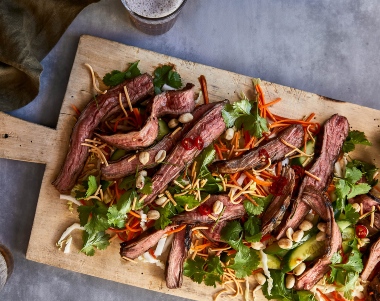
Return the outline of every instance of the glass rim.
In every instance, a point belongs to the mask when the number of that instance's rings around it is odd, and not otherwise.
[[[130,8],[127,3],[127,0],[123,0],[122,2],[126,7],[129,13],[130,13],[134,16],[136,16],[144,20],[149,21],[159,21],[164,20],[174,15],[180,11],[187,1],[188,0],[183,0],[179,7],[176,10],[169,14],[163,17],[153,18],[145,17],[139,14],[138,14],[132,10]]]

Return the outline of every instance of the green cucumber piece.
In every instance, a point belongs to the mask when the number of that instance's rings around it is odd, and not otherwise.
[[[159,141],[166,135],[170,132],[170,130],[168,126],[165,121],[164,121],[160,118],[158,121],[159,127],[158,134],[156,140]]]
[[[120,159],[122,157],[127,153],[127,151],[122,149],[116,149],[112,154],[110,158],[111,161],[115,161]]]
[[[341,232],[345,230],[347,227],[351,226],[351,223],[349,221],[345,220],[339,220],[335,222],[337,223],[337,224],[341,231]]]
[[[306,154],[311,155],[313,154],[315,149],[315,146],[316,138],[315,141],[311,140],[307,141],[306,146],[306,150],[303,146],[301,150],[305,152]],[[304,156],[300,156],[302,157],[293,158],[291,161],[290,165],[297,165],[304,166],[304,164],[305,162],[308,157]]]
[[[354,239],[355,237],[355,229],[352,227],[349,227],[345,228],[342,232],[342,240],[345,241],[349,241]]]
[[[291,271],[300,264],[305,261],[309,261],[313,260],[319,256],[324,252],[325,246],[325,241],[316,241],[316,235],[309,239],[305,242],[294,249],[290,250],[284,257],[282,263],[282,272],[289,272]]]
[[[280,259],[273,255],[267,254],[267,261],[268,269],[274,269],[279,270],[281,267],[281,263]],[[263,266],[261,260],[257,268],[263,268]]]

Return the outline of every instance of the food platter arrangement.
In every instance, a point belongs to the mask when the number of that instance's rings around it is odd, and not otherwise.
[[[45,134],[31,146],[27,143],[28,131],[20,121],[3,114],[0,121],[17,131],[1,149],[2,157],[47,163],[27,253],[27,259],[106,279],[195,300],[234,298],[238,300],[323,300],[327,298],[365,300],[376,289],[378,252],[377,234],[380,229],[377,172],[379,141],[379,111],[330,99],[310,93],[91,36],[81,36],[56,130],[38,128]],[[17,156],[13,150],[19,147],[23,149]],[[36,149],[45,156],[36,156]]]

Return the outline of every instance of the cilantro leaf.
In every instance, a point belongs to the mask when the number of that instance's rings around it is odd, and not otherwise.
[[[184,264],[183,274],[198,283],[202,283],[202,281],[208,286],[212,286],[216,287],[216,283],[221,283],[221,275],[223,274],[223,270],[220,261],[219,257],[215,256],[211,256],[206,260],[201,257],[197,256],[194,260],[192,259],[187,259]]]
[[[242,226],[241,225],[238,221],[230,221],[232,222],[228,222],[225,227],[224,226],[221,232],[221,237],[224,241],[228,242],[233,241],[238,241],[240,237],[240,235],[243,230]]]
[[[177,72],[173,71],[174,66],[170,65],[164,65],[159,67],[154,70],[154,77],[153,81],[155,92],[155,94],[159,94],[162,92],[162,88],[164,84],[170,85],[169,86],[177,89],[181,87],[182,85],[181,77],[180,76]]]
[[[119,188],[121,189],[128,190],[135,187],[136,185],[136,179],[135,175],[131,175],[126,177],[119,183]]]
[[[110,73],[107,73],[103,78],[103,83],[108,86],[112,87],[117,85],[121,83],[125,80],[127,79],[131,79],[140,75],[141,73],[138,67],[138,65],[139,61],[136,62],[131,64],[125,72],[117,71],[119,70],[114,70]]]
[[[355,159],[347,163],[347,168],[351,168],[355,167],[360,170],[365,177],[367,181],[371,186],[375,186],[377,184],[378,180],[376,180],[375,181],[374,176],[378,170],[378,169],[375,165],[358,160]]]
[[[230,268],[234,270],[237,278],[243,278],[251,274],[253,270],[257,269],[258,265],[259,265],[260,259],[257,253],[255,250],[248,247],[242,244],[235,256],[233,262],[234,260],[233,264],[228,266]]]
[[[108,208],[105,204],[99,201],[95,200],[93,205],[86,206],[84,205],[77,208],[79,214],[80,222],[81,226],[84,226],[85,230],[91,233],[102,231],[104,231],[109,228],[108,220],[107,216]]]
[[[268,196],[263,198],[255,197],[254,198],[255,202],[259,205],[258,206],[247,200],[244,201],[244,207],[247,213],[251,215],[258,215],[262,213],[267,207],[271,201],[273,197],[272,195],[268,195]]]
[[[349,204],[345,206],[344,213],[344,219],[348,221],[352,224],[354,225],[358,222],[360,215],[360,213],[356,211],[352,205],[350,204]]]
[[[152,193],[152,181],[150,177],[145,177],[145,182],[143,188],[142,188],[138,191],[144,194],[147,194],[148,195]]]
[[[110,226],[113,226],[119,228],[123,228],[125,224],[126,216],[126,215],[131,209],[131,207],[133,200],[137,195],[135,191],[134,190],[130,190],[121,195],[117,203],[108,208],[107,216],[108,220]]]
[[[188,205],[189,210],[190,209],[194,208],[199,205],[199,201],[196,199],[194,195],[181,195],[183,196],[178,196],[174,197],[174,198],[178,205],[184,208],[186,204],[187,205]]]
[[[261,220],[254,216],[249,216],[245,223],[244,224],[245,236],[245,240],[249,242],[258,242],[262,238],[262,234],[260,230],[260,228]]]
[[[97,190],[98,186],[97,181],[95,176],[91,175],[88,178],[88,187],[86,193],[86,198],[94,194]]]
[[[355,149],[355,145],[358,144],[366,145],[371,146],[372,144],[366,137],[364,133],[356,130],[352,130],[354,131],[350,131],[343,145],[343,151],[346,153],[353,151]]]
[[[331,265],[335,268],[344,269],[345,271],[352,272],[356,272],[360,273],[363,269],[363,263],[361,258],[361,254],[357,247],[353,247],[351,252],[346,263],[338,263]]]
[[[110,235],[105,233],[104,231],[98,232],[91,234],[90,234],[86,231],[84,231],[83,236],[83,240],[84,244],[82,250],[81,248],[81,252],[82,252],[89,256],[93,256],[95,253],[95,248],[96,248],[100,250],[106,249],[109,244]]]
[[[165,207],[160,207],[154,208],[159,211],[160,215],[159,219],[156,220],[154,225],[157,230],[162,229],[163,229],[170,224],[171,224],[171,219],[175,214],[176,216],[177,212],[174,206],[171,202],[167,203]]]

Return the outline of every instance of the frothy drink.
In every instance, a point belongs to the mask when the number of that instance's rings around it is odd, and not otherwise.
[[[183,0],[126,0],[127,4],[133,12],[143,17],[150,18],[162,18],[167,16],[171,14],[177,10],[182,4]]]
[[[187,0],[121,0],[128,11],[131,19],[136,28],[148,34],[157,35],[167,32],[174,24],[180,12],[186,1]]]

